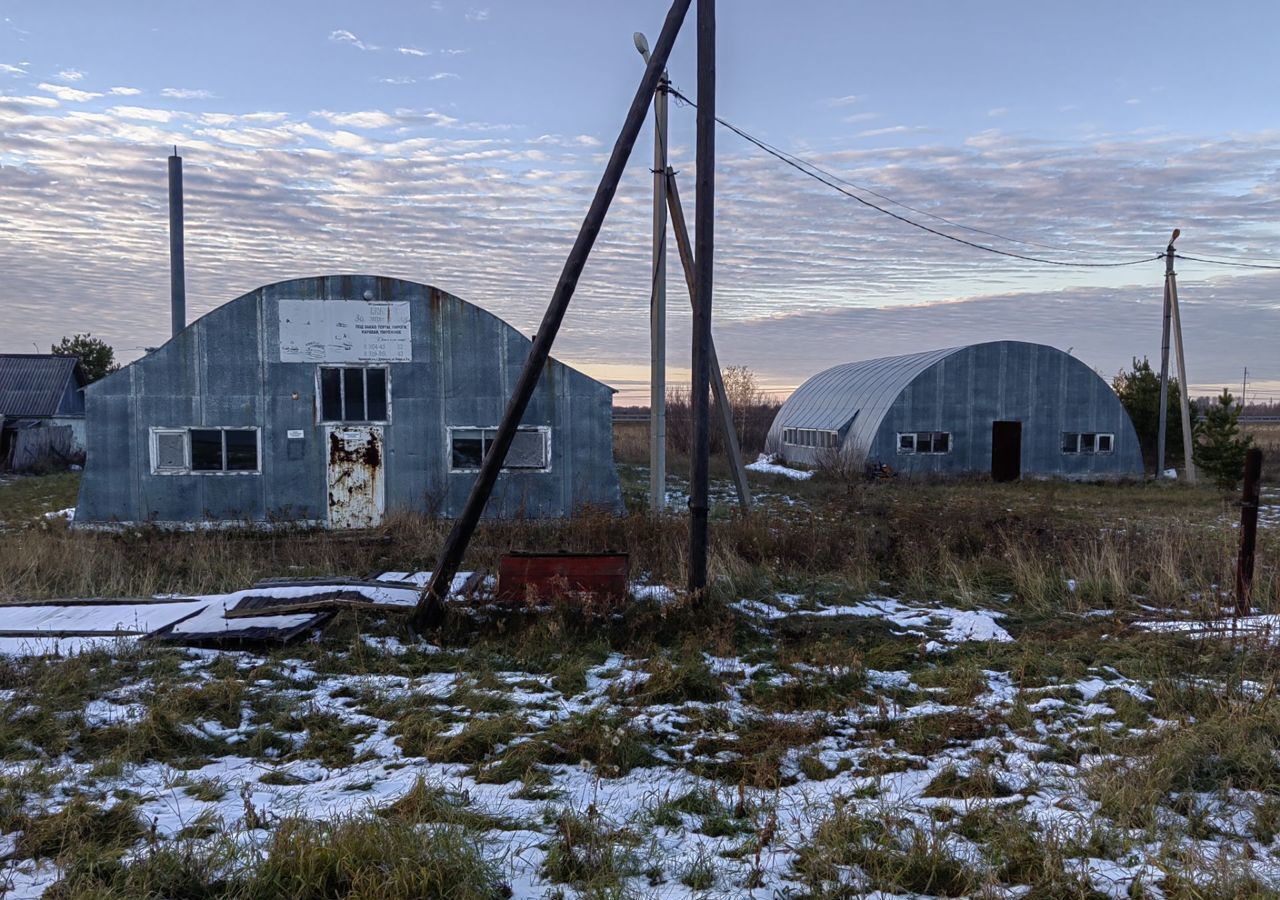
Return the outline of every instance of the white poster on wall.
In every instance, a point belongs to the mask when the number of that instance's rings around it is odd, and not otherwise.
[[[407,362],[412,360],[410,302],[325,301],[285,299],[278,301],[280,354],[281,362],[322,363]]]

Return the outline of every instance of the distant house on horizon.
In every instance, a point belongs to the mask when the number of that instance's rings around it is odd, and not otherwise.
[[[59,455],[77,455],[84,452],[85,426],[85,407],[84,394],[87,378],[77,357],[51,354],[0,354],[0,468],[25,468],[26,457],[37,444],[55,447]],[[69,439],[59,431],[51,442],[44,439],[55,435],[41,435],[41,441],[30,441],[19,436],[19,432],[41,428],[67,428]]]

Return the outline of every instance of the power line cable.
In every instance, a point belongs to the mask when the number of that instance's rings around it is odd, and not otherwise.
[[[1234,261],[1218,260],[1200,257],[1183,255],[1183,254],[1175,252],[1173,258],[1212,265],[1233,267],[1263,269],[1280,269],[1280,264],[1265,264]]]
[[[1163,254],[1154,254],[1143,258],[1119,262],[1079,262],[1047,259],[992,247],[952,235],[911,219],[877,205],[805,168],[805,165],[772,148],[765,142],[717,116],[716,121],[755,146],[811,178],[872,209],[918,229],[972,248],[990,253],[1037,263],[1065,267],[1094,268],[1111,268],[1145,264],[1163,258]],[[668,87],[672,94],[691,106],[697,105],[673,87]]]

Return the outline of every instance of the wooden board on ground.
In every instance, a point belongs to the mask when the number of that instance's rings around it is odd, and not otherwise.
[[[123,635],[140,635],[152,632],[199,612],[209,604],[204,600],[182,599],[183,600],[110,602],[58,602],[43,604],[7,604],[0,607],[0,637],[69,637]]]

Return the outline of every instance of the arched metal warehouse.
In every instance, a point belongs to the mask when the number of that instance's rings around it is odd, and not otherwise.
[[[530,340],[490,313],[432,286],[374,276],[344,275],[295,279],[261,287],[206,314],[161,347],[86,389],[86,463],[76,516],[76,523],[303,522],[339,528],[377,525],[387,511],[407,510],[454,516],[461,510],[530,349]],[[555,360],[549,360],[486,512],[490,516],[560,516],[589,505],[621,509],[619,483],[612,456],[611,388]]]
[[[818,466],[828,459],[885,464],[904,474],[991,474],[996,480],[1013,480],[1024,476],[1086,479],[1142,476],[1143,466],[1137,435],[1128,415],[1111,387],[1084,363],[1053,347],[1017,341],[995,341],[901,356],[873,359],[836,366],[811,377],[784,403],[769,432],[765,449],[788,462]]]

